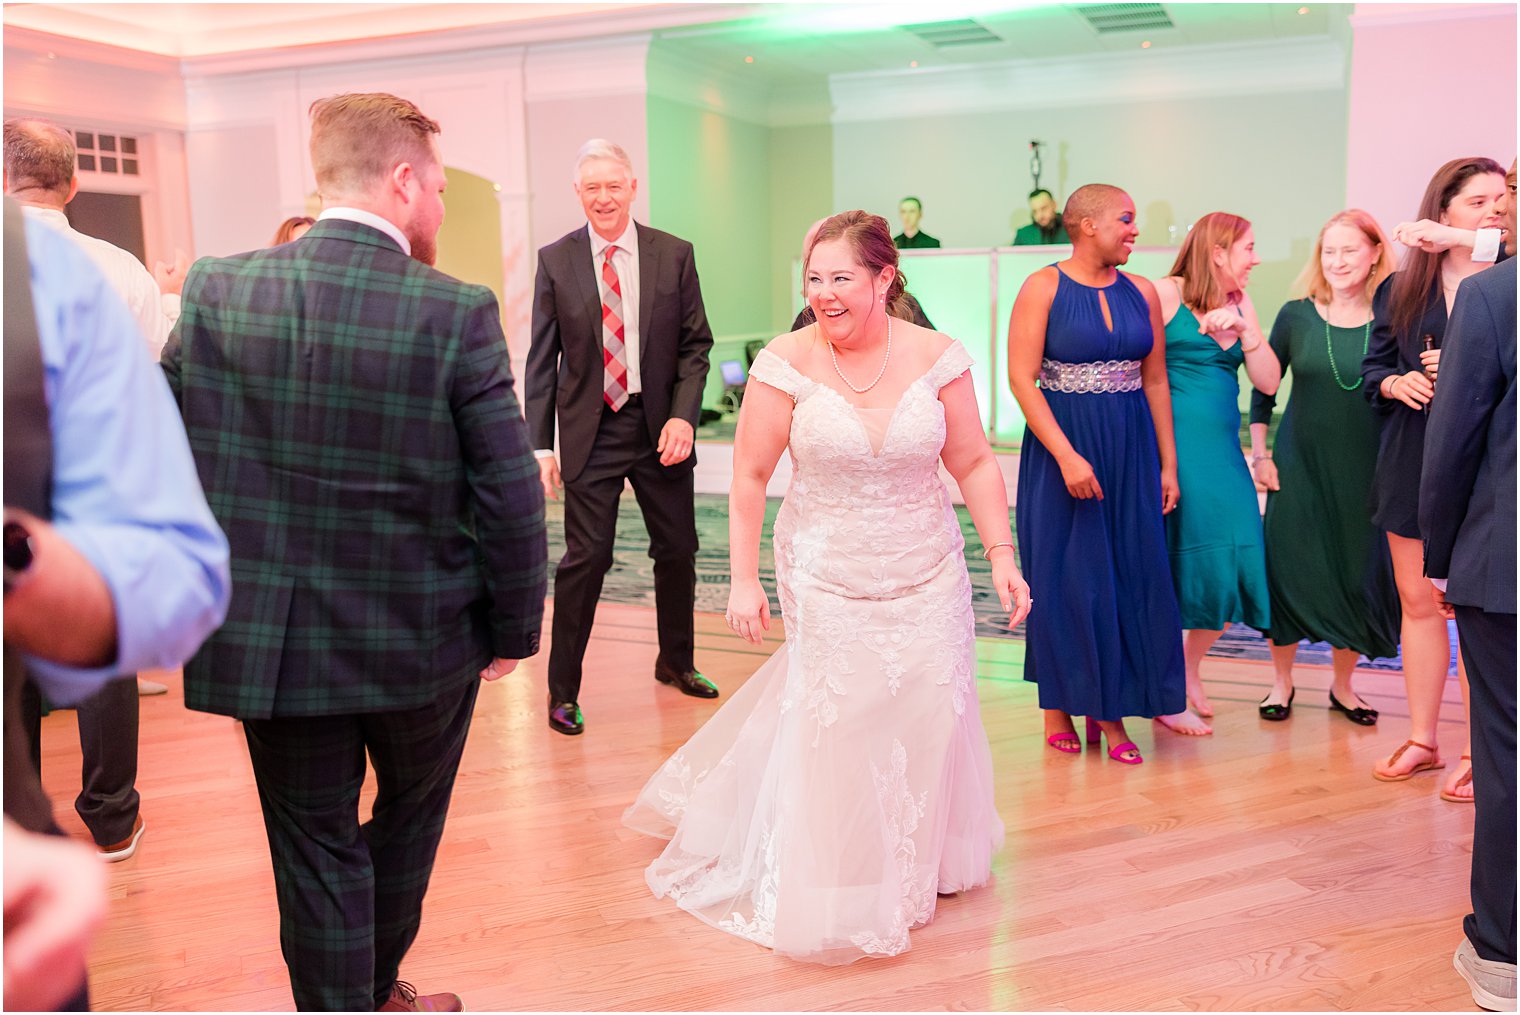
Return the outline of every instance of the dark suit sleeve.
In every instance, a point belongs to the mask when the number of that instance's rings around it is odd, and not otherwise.
[[[1291,330],[1289,305],[1284,306],[1276,316],[1269,340],[1270,346],[1276,355],[1280,365],[1281,372],[1286,376],[1290,361]],[[1251,424],[1270,424],[1276,404],[1276,396],[1266,394],[1252,386],[1251,403],[1249,420]]]
[[[1363,394],[1372,406],[1382,412],[1390,411],[1395,403],[1382,395],[1380,385],[1387,376],[1400,373],[1398,337],[1394,334],[1391,323],[1391,295],[1396,274],[1384,279],[1375,293],[1373,303],[1374,321],[1367,352],[1362,363]]]
[[[526,417],[532,448],[539,450],[552,450],[554,446],[556,419],[555,415],[561,344],[554,283],[546,267],[544,255],[541,250],[536,274],[531,325],[531,342],[526,367]]]
[[[491,601],[492,653],[497,658],[522,659],[537,653],[547,588],[547,549],[543,493],[537,466],[514,392],[507,348],[494,295],[482,288],[480,298],[467,314],[460,357],[450,397],[474,514],[476,540],[484,557],[485,578]]]
[[[713,338],[702,299],[696,268],[693,248],[687,243],[682,252],[680,271],[681,327],[677,351],[676,379],[671,398],[670,419],[684,419],[695,428],[698,422],[709,366],[709,352],[713,344]]]
[[[1499,345],[1496,319],[1483,289],[1468,280],[1460,287],[1443,340],[1439,375],[1427,425],[1419,497],[1419,523],[1425,539],[1425,570],[1428,577],[1447,578],[1456,538],[1464,520],[1483,457],[1485,439],[1492,416],[1504,396],[1506,383],[1497,353]]]

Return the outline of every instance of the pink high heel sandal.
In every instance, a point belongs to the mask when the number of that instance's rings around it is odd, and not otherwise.
[[[1128,765],[1137,765],[1142,763],[1144,759],[1139,756],[1139,748],[1130,740],[1117,745],[1111,745],[1107,753],[1111,760]],[[1086,721],[1086,737],[1088,744],[1101,744],[1103,732],[1097,721],[1087,716]],[[1121,757],[1127,751],[1134,751],[1137,757],[1131,758]]]
[[[1046,738],[1048,746],[1061,753],[1072,754],[1081,752],[1081,741],[1075,731],[1063,731]]]

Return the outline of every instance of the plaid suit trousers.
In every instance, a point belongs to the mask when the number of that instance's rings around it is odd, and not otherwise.
[[[421,707],[396,712],[245,720],[244,726],[268,835],[276,884],[282,948],[298,1010],[373,1011],[389,996],[402,960],[418,931],[421,912],[480,683],[475,679]],[[366,770],[366,753],[374,764],[378,791],[369,822],[358,824],[359,797]]]

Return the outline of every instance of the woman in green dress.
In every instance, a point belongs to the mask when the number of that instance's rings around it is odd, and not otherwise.
[[[1380,420],[1361,395],[1361,363],[1371,337],[1373,292],[1397,266],[1382,229],[1367,212],[1351,208],[1332,217],[1322,228],[1315,251],[1293,288],[1307,296],[1284,305],[1274,324],[1269,342],[1284,371],[1292,369],[1292,390],[1275,442],[1275,454],[1267,450],[1266,436],[1276,397],[1253,392],[1250,431],[1253,467],[1257,481],[1267,492],[1265,532],[1271,623],[1267,631],[1275,670],[1274,686],[1258,709],[1264,720],[1289,719],[1294,695],[1293,666],[1300,640],[1328,642],[1332,647],[1333,678],[1328,706],[1359,725],[1375,725],[1378,715],[1352,689],[1352,674],[1359,657],[1394,657],[1398,650],[1400,607],[1387,545],[1372,522],[1369,500],[1378,454]]]
[[[1279,363],[1262,334],[1254,307],[1245,289],[1252,268],[1258,264],[1250,221],[1228,213],[1215,211],[1198,220],[1187,235],[1169,276],[1156,283],[1165,329],[1167,374],[1172,398],[1181,497],[1166,521],[1168,552],[1183,626],[1188,710],[1157,720],[1178,734],[1205,735],[1213,731],[1204,720],[1214,714],[1199,674],[1202,660],[1230,622],[1240,622],[1264,630],[1269,622],[1269,600],[1260,510],[1255,487],[1240,446],[1239,368],[1244,365],[1252,385],[1263,392],[1275,393],[1281,378]]]

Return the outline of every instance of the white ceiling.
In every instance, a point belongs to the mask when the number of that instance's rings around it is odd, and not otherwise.
[[[674,27],[655,31],[659,47],[667,53],[778,83],[834,74],[907,69],[915,62],[920,69],[1048,58],[1068,58],[1140,51],[1142,42],[1157,51],[1175,47],[1289,40],[1331,36],[1353,8],[1351,4],[1243,3],[1166,3],[1162,5],[1175,27],[1155,30],[1099,33],[1073,5],[942,0],[933,4],[812,5],[777,5],[755,18],[691,27]],[[969,17],[1000,38],[996,41],[937,49],[902,26]]]
[[[906,68],[915,59],[923,67],[1132,51],[1148,40],[1156,50],[1189,45],[1278,40],[1331,34],[1352,8],[1351,4],[1164,3],[1175,28],[1146,32],[1098,33],[1072,5],[995,0],[936,0],[932,3],[891,1],[868,3],[695,4],[618,2],[582,3],[233,3],[227,4],[7,3],[4,8],[4,24],[179,58],[192,58],[473,28],[527,26],[585,36],[603,26],[609,34],[628,31],[633,15],[667,53],[766,79],[767,83],[798,82],[833,74]],[[970,17],[987,27],[1000,41],[940,49],[907,32],[902,25]]]
[[[477,27],[532,24],[579,23],[613,12],[655,11],[681,5],[611,1],[584,3],[176,3],[7,3],[4,7],[4,24],[174,57],[188,58],[342,42]]]

